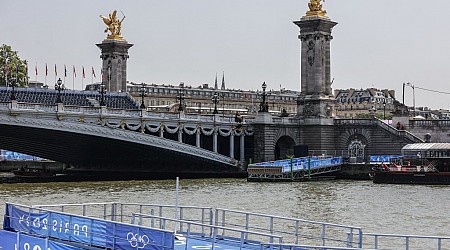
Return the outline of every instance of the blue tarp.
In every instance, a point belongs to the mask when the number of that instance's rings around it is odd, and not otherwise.
[[[397,159],[402,158],[402,156],[392,155],[382,155],[380,156],[370,156],[370,163],[390,163],[392,159]]]
[[[150,229],[132,225],[127,225],[114,222],[94,219],[80,216],[70,215],[54,212],[43,212],[35,213],[22,210],[11,204],[7,204],[3,229],[7,230],[20,231],[44,237],[48,237],[100,247],[119,249],[134,249],[138,246],[139,249],[162,249],[173,249],[175,239],[173,233],[154,229]]]
[[[304,170],[308,169],[308,160],[310,164],[309,168],[312,169],[321,168],[331,166],[341,165],[343,162],[343,157],[333,157],[322,159],[317,158],[319,157],[311,157],[308,159],[308,157],[301,158],[292,158],[292,171]],[[282,160],[252,164],[252,166],[263,167],[282,167],[283,172],[291,172],[291,161],[288,159],[285,160]]]
[[[1,150],[1,160],[10,160],[15,161],[13,160],[28,161],[41,161],[44,159],[37,157],[28,155],[10,151],[5,150]]]

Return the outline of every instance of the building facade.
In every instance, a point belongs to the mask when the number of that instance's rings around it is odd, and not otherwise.
[[[256,113],[259,109],[259,105],[261,101],[261,91],[220,88],[212,87],[207,84],[203,84],[196,87],[190,86],[180,83],[178,86],[162,84],[161,85],[153,84],[144,84],[144,104],[148,110],[178,112],[180,105],[180,92],[182,97],[181,104],[185,112],[190,113],[213,113],[215,108],[213,99],[215,94],[217,95],[217,110],[219,114],[247,114],[251,115]],[[270,90],[268,95],[269,111],[275,115],[279,115],[283,114],[294,115],[297,113],[297,97],[300,92],[284,89],[278,90]],[[127,87],[127,91],[137,100],[141,102],[142,94],[141,90],[143,85],[130,82]]]
[[[340,118],[356,118],[360,117],[369,113],[369,110],[375,110],[381,116],[391,117],[391,113],[395,111],[395,91],[386,89],[382,90],[377,89],[373,88],[363,89],[355,89],[351,88],[349,89],[336,89],[334,92],[336,103],[336,116]]]

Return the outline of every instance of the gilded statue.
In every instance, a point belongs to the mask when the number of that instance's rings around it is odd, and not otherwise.
[[[306,16],[320,16],[325,17],[326,13],[326,11],[322,9],[322,5],[321,3],[322,1],[325,2],[325,0],[310,0],[309,4],[308,2],[309,10],[308,12],[307,10]]]
[[[121,34],[121,25],[123,21],[125,18],[125,16],[123,16],[122,20],[120,20],[115,16],[117,16],[117,12],[115,9],[112,14],[111,12],[108,17],[101,15],[100,16],[103,20],[107,27],[104,31],[106,34],[109,30],[110,34],[107,35],[107,39],[118,40],[122,40],[124,39]]]

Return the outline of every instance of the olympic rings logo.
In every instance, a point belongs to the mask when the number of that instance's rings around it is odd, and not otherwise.
[[[138,234],[134,234],[131,232],[130,231],[127,235],[127,239],[129,242],[131,247],[135,248],[142,249],[148,244],[149,244],[150,240],[147,235],[139,236]]]

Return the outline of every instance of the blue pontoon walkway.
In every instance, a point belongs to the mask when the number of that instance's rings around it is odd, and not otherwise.
[[[322,157],[311,157],[295,158],[283,160],[250,164],[247,169],[249,181],[301,181],[310,179],[313,176],[317,176],[333,172],[341,171],[341,166],[343,162],[343,157],[320,156]]]
[[[369,249],[450,249],[450,237],[378,234],[364,233],[361,228],[350,226],[263,214],[226,209],[205,207],[125,203],[101,203],[45,205],[27,206],[7,203],[3,226],[0,230],[0,250],[94,250],[98,249],[125,250],[235,250],[284,250],[329,249],[344,250]]]

